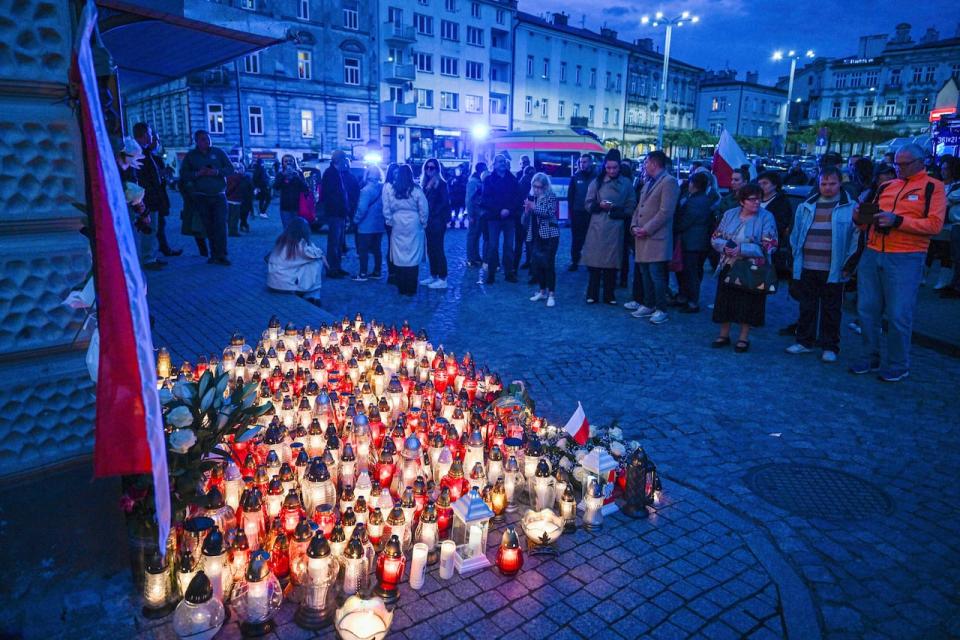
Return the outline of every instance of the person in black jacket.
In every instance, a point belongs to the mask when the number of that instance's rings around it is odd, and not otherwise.
[[[271,190],[270,179],[263,162],[262,158],[258,158],[253,165],[253,173],[252,178],[253,182],[253,186],[256,191],[257,199],[258,203],[259,217],[263,218],[267,218],[267,212],[271,199]]]
[[[515,229],[518,224],[523,200],[516,177],[509,170],[509,162],[503,154],[498,154],[493,160],[493,171],[483,182],[481,201],[482,216],[487,227],[488,237],[486,261],[487,265],[486,284],[492,284],[495,280],[495,274],[500,263],[499,255],[500,235],[503,234],[503,269],[506,273],[505,279],[509,282],[517,282],[516,272],[513,270]]]
[[[297,167],[294,157],[290,154],[282,156],[282,172],[276,177],[273,189],[279,193],[280,213],[282,225],[284,230],[293,219],[299,215],[301,193],[310,197],[310,190],[302,174]]]
[[[161,254],[168,256],[178,256],[182,254],[182,249],[171,249],[165,232],[166,220],[170,210],[170,202],[167,190],[167,175],[161,158],[156,155],[160,145],[158,137],[149,125],[144,122],[137,122],[133,128],[133,134],[136,141],[141,145],[144,155],[140,169],[137,173],[138,184],[145,189],[144,202],[146,209],[156,217],[156,236]]]
[[[515,245],[515,253],[513,265],[513,271],[515,272],[522,268],[526,269],[530,268],[530,247],[525,240],[526,236],[526,225],[522,223],[516,226]],[[519,180],[519,189],[523,200],[532,192],[531,186],[533,177],[535,173],[534,167],[528,165],[523,171],[523,175]],[[523,257],[524,249],[526,249],[527,260],[521,265],[521,261]],[[532,276],[529,284],[533,284]]]
[[[419,283],[433,289],[447,289],[447,262],[444,246],[445,231],[451,218],[451,209],[448,185],[442,178],[440,162],[435,158],[431,158],[424,163],[421,185],[428,203],[429,216],[425,231],[427,252],[430,269],[430,276]]]
[[[328,226],[327,248],[328,278],[344,278],[348,273],[342,269],[342,244],[344,236],[346,221],[349,215],[350,209],[349,197],[343,179],[342,172],[348,170],[349,164],[345,152],[338,150],[333,152],[330,166],[324,171],[322,179],[322,198],[324,211]]]
[[[789,238],[789,234],[792,227],[794,214],[793,209],[787,197],[782,191],[782,184],[780,174],[774,171],[762,172],[758,177],[757,182],[763,192],[760,206],[772,214],[776,222],[778,238]],[[792,274],[790,253],[788,248],[782,246],[774,254],[773,259],[779,277],[788,282]]]
[[[684,305],[680,313],[695,313],[700,310],[699,301],[704,262],[710,245],[710,238],[713,228],[713,213],[714,201],[708,193],[709,179],[705,173],[695,173],[689,178],[687,195],[680,200],[674,222],[674,232],[677,240],[681,245],[683,267],[678,276],[680,292],[676,303]]]
[[[227,257],[227,203],[225,195],[226,178],[234,173],[234,168],[225,152],[212,145],[209,133],[203,130],[199,130],[194,133],[195,147],[186,154],[180,168],[181,191],[190,199],[190,206],[194,214],[199,216],[211,246],[209,264],[227,266],[231,264]]]
[[[571,178],[567,194],[568,210],[568,215],[571,225],[572,238],[571,243],[571,263],[568,270],[577,272],[590,220],[591,214],[586,210],[585,201],[588,186],[595,177],[593,158],[588,154],[584,154],[579,158],[577,171]]]

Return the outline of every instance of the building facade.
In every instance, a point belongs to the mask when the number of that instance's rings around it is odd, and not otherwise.
[[[901,135],[916,135],[929,130],[929,113],[935,103],[937,91],[952,77],[960,78],[960,31],[945,39],[936,29],[929,29],[916,41],[911,34],[911,25],[903,23],[897,26],[892,36],[884,34],[861,37],[856,54],[836,59],[818,60],[797,71],[794,86],[794,98],[790,114],[791,124],[797,127],[808,126],[820,121],[837,120],[866,127],[894,130]],[[786,79],[779,84],[786,89]]]
[[[661,93],[661,77],[663,66],[663,54],[654,50],[652,39],[646,38],[635,41],[630,47],[629,67],[626,100],[626,114],[624,122],[624,138],[627,148],[632,155],[638,156],[655,149],[659,122],[659,101]],[[690,130],[697,127],[696,109],[698,96],[697,86],[704,70],[671,58],[668,69],[664,127],[665,131],[678,130]]]
[[[376,23],[381,31],[378,43],[382,63],[378,95],[380,106],[380,140],[385,160],[419,162],[434,156],[447,161],[471,158],[474,130],[509,130],[512,35],[516,12],[516,0],[382,0]]]
[[[772,138],[782,134],[782,116],[787,98],[787,90],[759,84],[757,74],[747,72],[745,80],[737,80],[737,72],[733,70],[714,72],[707,72],[700,84],[696,121],[699,128],[718,136],[725,130],[735,135],[765,138]]]
[[[272,157],[287,153],[306,160],[327,156],[339,148],[361,157],[371,139],[376,143],[380,118],[378,53],[376,43],[376,3],[372,0],[237,0],[233,6],[212,3],[212,22],[234,24],[240,18],[260,30],[269,29],[285,33],[289,41],[219,67],[124,96],[125,115],[129,122],[146,121],[153,125],[169,152],[182,153],[192,145],[190,134],[197,129],[209,130],[214,144],[248,160],[253,156]]]

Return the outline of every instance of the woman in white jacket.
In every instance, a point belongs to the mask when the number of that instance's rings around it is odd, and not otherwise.
[[[323,251],[310,242],[310,228],[306,220],[298,216],[294,216],[276,242],[272,250],[266,259],[268,264],[267,287],[273,290],[294,292],[315,303],[319,302],[322,268],[326,263]]]
[[[414,181],[412,169],[409,165],[401,165],[393,182],[384,185],[382,197],[383,203],[383,213],[386,224],[392,228],[390,239],[390,256],[395,266],[395,282],[401,295],[415,295],[418,284],[418,267],[424,256],[425,238],[424,232],[428,219],[429,212],[427,200],[423,191]]]

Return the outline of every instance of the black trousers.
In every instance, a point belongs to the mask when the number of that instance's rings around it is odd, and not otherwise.
[[[368,270],[368,256],[373,256],[373,268],[372,273],[380,274],[382,261],[382,239],[383,233],[357,233],[357,247],[359,258],[359,274],[365,275],[372,272]]]
[[[799,303],[799,318],[796,338],[798,343],[810,349],[818,344],[822,349],[839,352],[841,313],[844,283],[827,283],[829,272],[804,269],[801,273],[801,277],[794,287]],[[819,327],[819,341],[816,339]]]
[[[633,282],[631,294],[631,299],[638,304],[642,304],[643,302],[644,289],[643,284],[643,275],[640,263],[634,262],[633,273]]]
[[[395,281],[398,291],[402,295],[407,295],[411,296],[416,294],[418,286],[418,266],[414,266],[406,267],[394,265]]]
[[[577,266],[580,261],[582,252],[590,222],[591,214],[586,211],[574,211],[570,213],[571,219],[571,230],[572,234],[571,247],[571,262]]]
[[[604,297],[603,302],[608,303],[615,300],[615,288],[618,268],[602,268],[588,267],[589,275],[587,293],[587,299],[600,300],[600,286],[602,281]]]
[[[261,189],[257,195],[259,213],[264,215],[267,211],[271,200],[271,194],[269,189]]]
[[[621,262],[619,276],[619,286],[626,287],[628,282],[631,269],[631,264],[637,264],[631,257],[631,253],[635,252],[635,238],[630,230],[631,223],[631,219],[627,218],[624,222],[623,245],[623,249],[621,255]]]
[[[221,194],[216,196],[195,195],[193,199],[196,213],[200,215],[204,226],[207,237],[210,241],[211,249],[211,257],[218,259],[226,258],[227,252],[227,228],[228,206],[225,196]]]
[[[686,302],[694,306],[699,306],[700,291],[704,271],[705,251],[692,251],[682,250],[683,268],[678,274],[678,279],[680,287],[680,295],[684,298]]]
[[[166,219],[169,213],[169,211],[156,212],[157,228],[157,238],[160,251],[165,255],[170,253],[171,249],[166,236]]]
[[[492,280],[497,269],[500,264],[499,247],[501,233],[503,237],[503,269],[507,275],[515,274],[514,265],[514,243],[516,236],[515,228],[519,224],[513,217],[501,218],[497,216],[486,221],[486,226],[488,234],[486,259],[488,271],[486,279]]]
[[[515,226],[515,239],[514,243],[515,251],[513,266],[513,272],[518,271],[520,266],[525,247],[527,250],[527,260],[529,263],[530,257],[530,247],[525,241],[527,229],[525,225],[519,222]]]
[[[395,273],[395,266],[390,255],[389,247],[390,245],[390,240],[392,232],[392,226],[386,225],[387,245],[388,248],[387,253],[387,267],[388,277],[392,278]]]
[[[444,226],[427,227],[426,232],[426,246],[431,276],[442,279],[446,279],[448,274],[448,268],[444,245],[445,232],[447,228],[445,224]]]
[[[530,256],[532,274],[536,279],[540,289],[552,292],[556,291],[556,256],[559,245],[559,237],[547,238],[541,238],[536,235],[531,243],[532,249]]]

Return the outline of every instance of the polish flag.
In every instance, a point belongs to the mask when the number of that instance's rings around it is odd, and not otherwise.
[[[733,170],[740,168],[744,164],[750,164],[746,155],[729,132],[725,130],[721,133],[712,163],[712,173],[716,176],[719,187],[729,188]]]
[[[563,430],[567,433],[580,445],[584,445],[587,441],[589,434],[589,424],[582,406],[579,401],[577,409],[565,425]]]
[[[88,206],[95,239],[96,290],[100,336],[99,368],[97,377],[94,458],[95,477],[152,473],[159,533],[158,541],[161,554],[165,553],[170,521],[170,502],[165,439],[157,388],[152,336],[150,331],[145,282],[136,251],[136,241],[130,220],[122,184],[102,111],[91,43],[97,23],[97,11],[93,0],[88,0],[81,14],[71,71],[71,80],[77,86],[84,156],[88,178]]]

